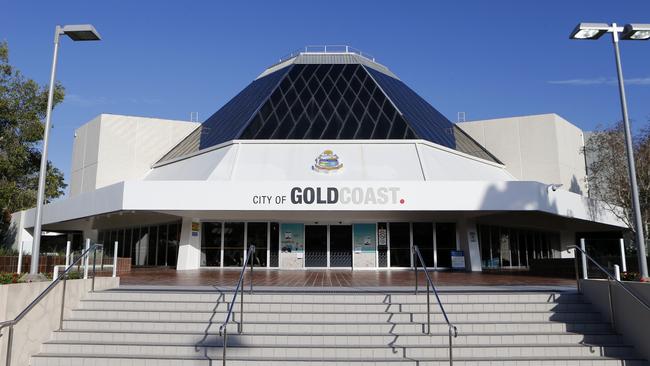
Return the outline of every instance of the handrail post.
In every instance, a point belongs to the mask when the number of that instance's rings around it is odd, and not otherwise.
[[[449,326],[449,362],[450,366],[453,366],[453,351],[452,328],[453,327]]]
[[[60,314],[60,319],[59,330],[63,330],[63,323],[64,313],[65,299],[67,280],[67,272],[64,271],[63,276],[63,283],[62,296]]]
[[[419,294],[418,293],[418,273],[417,258],[418,260],[415,250],[415,246],[411,249],[412,253],[414,266],[415,282],[415,295]]]
[[[91,285],[91,292],[94,292],[95,290],[95,286],[96,268],[96,258],[97,248],[96,246],[93,252],[93,265],[92,267],[93,273]]]
[[[580,278],[578,260],[578,250],[576,249],[574,249],[574,264],[575,268],[576,282],[577,290],[580,294],[581,293]]]
[[[240,320],[238,330],[238,332],[240,335],[243,331],[243,324],[244,304],[244,300],[243,279],[242,277],[242,282],[239,287],[240,287]]]
[[[430,317],[431,317],[430,308],[430,285],[428,281],[426,281],[427,287],[427,334],[431,334],[430,330],[431,326],[431,322]]]
[[[588,279],[588,272],[586,255],[586,250],[585,239],[581,237],[580,242],[580,246],[582,251],[581,256],[582,265],[583,273],[583,279]]]
[[[11,356],[12,358],[11,352],[12,350],[13,332],[14,325],[13,324],[9,326],[7,344],[6,364],[6,366],[10,366],[11,362]]]
[[[608,275],[607,281],[608,279],[608,294],[610,309],[610,317],[612,326],[615,330],[615,320],[614,315],[615,317],[614,305],[612,293],[611,283],[611,279]]]
[[[222,362],[223,366],[226,366],[226,358],[227,340],[227,326],[223,328],[223,343],[222,347],[223,349],[222,358]]]
[[[251,246],[250,250],[251,252],[249,259],[250,263],[250,294],[253,294],[253,274],[254,260],[255,246]]]
[[[85,247],[86,251],[86,255],[84,259],[84,274],[83,278],[86,279],[88,278],[88,272],[89,258],[88,251],[90,247],[90,238],[86,239],[86,245]]]

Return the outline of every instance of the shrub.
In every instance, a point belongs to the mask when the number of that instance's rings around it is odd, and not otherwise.
[[[0,284],[8,284],[24,282],[22,277],[24,276],[22,274],[3,272],[4,273],[0,273]]]

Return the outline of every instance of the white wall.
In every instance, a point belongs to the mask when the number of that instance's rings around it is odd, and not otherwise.
[[[73,151],[69,195],[73,196],[118,182],[131,179],[141,179],[147,174],[154,163],[198,126],[198,123],[182,121],[108,114],[101,114],[76,130]]]
[[[556,114],[545,114],[526,116],[457,123],[460,127],[502,161],[510,173],[520,180],[529,180],[542,182],[548,184],[563,184],[562,189],[585,195],[587,194],[585,160],[582,152],[584,147],[583,132],[577,127]]]

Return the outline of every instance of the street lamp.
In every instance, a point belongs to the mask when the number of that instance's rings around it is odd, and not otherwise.
[[[38,275],[40,244],[41,237],[42,215],[45,188],[45,184],[47,173],[47,157],[49,133],[51,122],[51,117],[57,60],[59,41],[60,36],[65,35],[74,41],[96,41],[100,40],[100,35],[91,24],[84,24],[82,25],[76,25],[56,26],[54,40],[54,49],[49,89],[42,152],[39,177],[33,240],[32,249],[32,257],[30,267],[30,275],[34,276]]]
[[[634,222],[638,255],[639,266],[639,270],[641,278],[648,278],[648,271],[642,221],[640,207],[635,165],[633,153],[632,139],[630,129],[621,63],[619,45],[618,46],[619,39],[628,40],[646,40],[650,39],[650,24],[628,24],[624,27],[619,27],[615,22],[610,25],[603,23],[579,23],[569,37],[572,39],[583,40],[594,40],[599,38],[606,33],[611,33],[615,52],[621,108],[623,117],[629,176],[631,189],[632,203],[634,214]]]

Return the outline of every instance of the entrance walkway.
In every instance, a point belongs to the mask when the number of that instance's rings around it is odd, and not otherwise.
[[[412,270],[374,271],[320,270],[305,270],[297,271],[258,269],[254,271],[254,286],[311,287],[370,287],[413,286],[413,274]],[[210,269],[179,271],[169,269],[151,268],[149,269],[136,269],[129,273],[121,275],[121,285],[178,286],[233,286],[236,282],[240,273],[239,269]],[[575,280],[558,278],[531,276],[524,272],[501,272],[497,273],[483,272],[431,272],[430,275],[436,286],[509,286],[516,285],[539,286],[575,286]],[[420,272],[420,285],[425,286],[424,274]],[[248,273],[245,281],[248,283]]]

